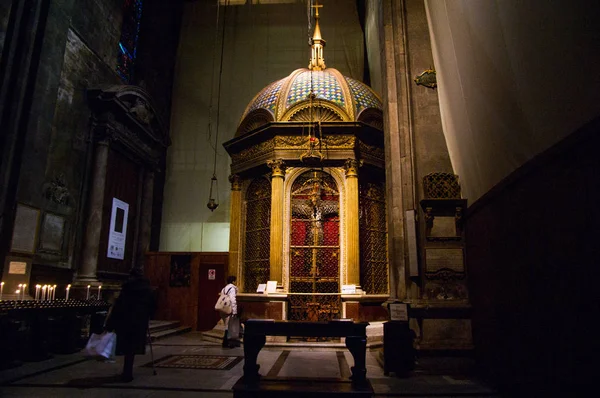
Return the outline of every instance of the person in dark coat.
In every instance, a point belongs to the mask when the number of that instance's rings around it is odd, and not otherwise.
[[[133,379],[133,372],[134,356],[144,354],[147,340],[149,321],[155,310],[156,302],[154,292],[148,279],[144,277],[140,269],[135,268],[131,271],[129,280],[122,285],[122,289],[109,314],[105,328],[109,331],[115,331],[117,339],[116,355],[124,355],[123,371],[121,377],[123,381],[128,382]]]

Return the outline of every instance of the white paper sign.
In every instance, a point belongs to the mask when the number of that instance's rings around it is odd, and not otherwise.
[[[109,233],[107,256],[109,258],[119,259],[124,260],[127,226],[129,204],[126,203],[116,198],[113,198],[112,210]]]
[[[267,285],[268,284],[259,284],[256,291],[258,293],[264,293],[266,289]]]
[[[211,280],[215,280],[216,278],[216,270],[214,269],[209,269],[208,272],[208,279]]]
[[[356,294],[356,285],[342,285],[342,294]]]
[[[268,281],[267,284],[266,289],[266,293],[276,293],[277,281]]]

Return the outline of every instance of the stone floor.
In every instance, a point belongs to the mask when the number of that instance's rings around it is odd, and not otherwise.
[[[82,397],[88,398],[105,397],[232,397],[231,387],[242,376],[243,360],[229,370],[212,370],[169,368],[157,368],[154,376],[152,367],[141,366],[151,362],[151,353],[148,348],[146,355],[136,356],[133,382],[122,383],[115,376],[119,374],[122,366],[122,356],[112,363],[86,360],[82,354],[58,355],[44,361],[27,363],[15,368],[0,371],[0,397]],[[456,397],[460,396],[479,397],[500,396],[495,392],[472,376],[472,364],[466,358],[431,356],[419,358],[416,369],[407,377],[385,376],[377,359],[378,351],[367,351],[367,374],[377,397]],[[265,347],[259,355],[260,372],[264,375],[320,378],[325,377],[348,377],[353,361],[348,351],[330,351],[306,349],[288,351],[280,347],[272,348]],[[156,360],[169,355],[182,354],[243,356],[243,348],[223,349],[219,344],[203,340],[200,333],[191,332],[186,334],[166,338],[153,343],[153,353]]]

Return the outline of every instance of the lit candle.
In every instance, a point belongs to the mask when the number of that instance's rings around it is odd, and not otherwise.
[[[98,300],[102,299],[101,298],[101,287],[103,286],[99,285],[98,288]]]
[[[0,285],[0,300],[2,300],[2,298],[3,288],[5,283],[3,282],[1,282]]]
[[[52,300],[56,299],[55,298],[55,293],[57,285],[54,285],[52,291],[53,295],[52,293]]]
[[[70,300],[69,299],[69,293],[71,285],[69,285],[71,284],[67,285],[66,290],[66,301]]]
[[[40,297],[38,296],[40,295],[41,285],[38,284],[36,285],[35,300],[39,300]]]
[[[45,286],[42,286],[42,292],[41,299],[43,302],[46,298],[46,295],[47,285],[43,285]]]
[[[28,284],[23,284],[22,287],[22,300],[24,300],[25,290],[25,289],[27,285]]]
[[[90,285],[87,285],[87,294],[86,299],[89,300],[90,296]]]

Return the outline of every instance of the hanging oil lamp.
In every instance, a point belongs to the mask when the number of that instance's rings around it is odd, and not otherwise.
[[[208,200],[207,206],[211,211],[211,212],[215,210],[219,205],[218,200],[218,182],[217,178],[215,174],[212,175],[211,181],[209,197],[209,202]],[[216,200],[213,196],[213,187],[216,192]]]

